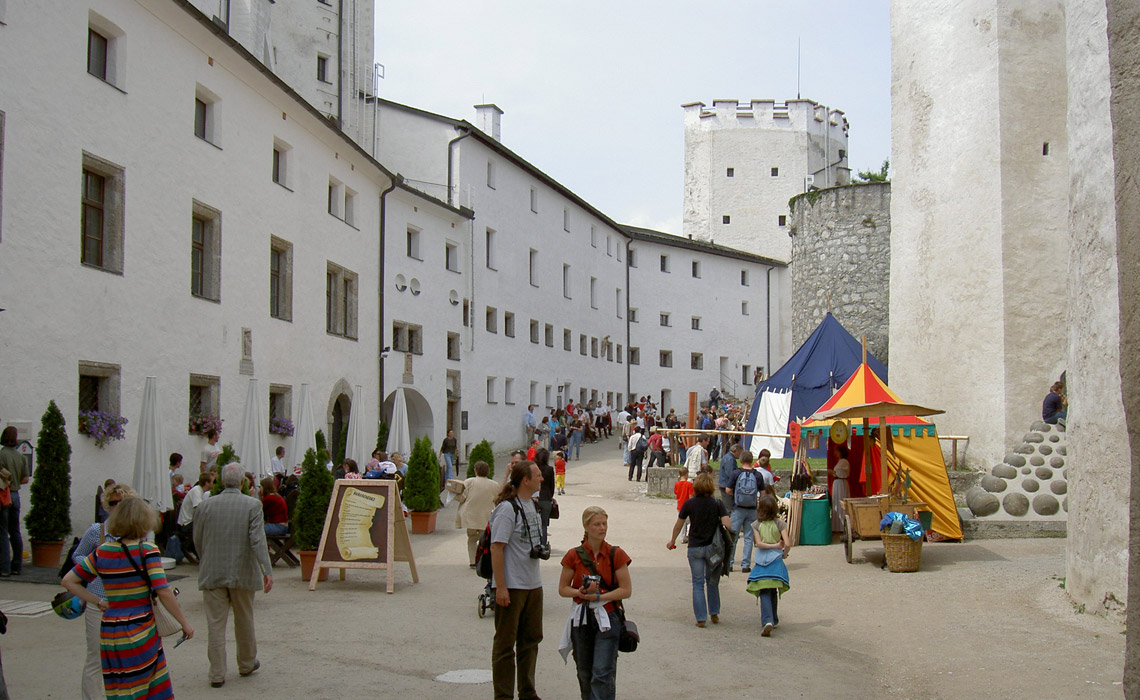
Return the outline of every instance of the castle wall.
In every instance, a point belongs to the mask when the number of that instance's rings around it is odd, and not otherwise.
[[[1068,178],[1064,161],[1065,87],[1063,64],[1055,57],[1064,53],[1063,14],[1059,3],[980,0],[957,2],[941,1],[924,3],[892,2],[892,167],[890,308],[892,388],[910,401],[947,410],[938,425],[944,433],[970,435],[968,458],[974,464],[994,464],[1039,415],[1042,398],[1065,366],[1067,246],[1063,209]]]
[[[794,303],[791,310],[794,348],[803,343],[823,319],[830,305],[833,314],[855,337],[866,336],[868,349],[882,362],[888,363],[890,252],[890,212],[891,186],[888,182],[831,188],[796,198],[791,207],[791,260],[789,265]]]

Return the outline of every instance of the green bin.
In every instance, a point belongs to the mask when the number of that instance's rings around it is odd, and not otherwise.
[[[800,541],[800,545],[831,545],[832,537],[829,498],[807,500],[802,500],[802,515]]]

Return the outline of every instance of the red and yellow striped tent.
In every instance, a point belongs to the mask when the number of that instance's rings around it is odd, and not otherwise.
[[[927,503],[933,513],[933,523],[931,529],[948,539],[962,539],[962,531],[935,425],[930,421],[912,414],[922,407],[906,404],[881,380],[867,364],[863,363],[847,382],[817,411],[815,415],[867,404],[898,404],[898,415],[886,415],[885,424],[891,435],[896,460],[887,459],[888,479],[893,479],[899,464],[910,471],[912,481],[909,498]],[[870,469],[863,469],[863,420],[851,422],[851,452],[849,460],[852,465],[851,486],[852,496],[880,492],[880,462],[876,449]],[[806,436],[815,433],[821,435],[821,442],[826,440],[834,420],[807,420],[800,429]],[[868,430],[874,430],[883,421],[883,417],[867,417]],[[830,468],[838,458],[829,440],[828,463]],[[857,479],[864,484],[866,490],[861,493]]]

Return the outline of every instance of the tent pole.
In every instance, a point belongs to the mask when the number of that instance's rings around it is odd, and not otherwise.
[[[874,491],[876,485],[873,483],[872,474],[871,447],[869,429],[869,419],[865,416],[862,420],[864,456],[863,461],[865,478],[865,482],[871,491]],[[875,493],[869,493],[864,496],[871,496]]]

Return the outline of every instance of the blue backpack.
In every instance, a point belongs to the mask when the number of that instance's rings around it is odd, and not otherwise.
[[[750,508],[756,508],[759,489],[758,482],[759,478],[754,470],[743,470],[736,480],[733,492],[734,502],[737,507]]]

